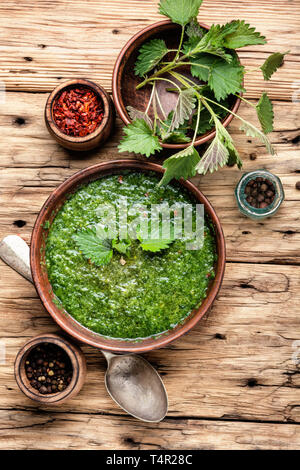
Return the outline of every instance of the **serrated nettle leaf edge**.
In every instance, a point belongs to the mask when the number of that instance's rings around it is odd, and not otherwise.
[[[265,146],[268,151],[271,155],[276,155],[276,152],[274,148],[265,134],[255,127],[255,126],[248,122],[243,122],[243,123],[240,128],[247,136],[258,138]]]
[[[173,22],[184,26],[190,22],[194,18],[198,17],[199,9],[203,0],[160,0],[159,7],[159,13],[170,18]]]
[[[139,54],[137,58],[134,70],[136,75],[143,77],[157,65],[168,52],[168,49],[165,43],[162,39],[153,39],[142,45],[139,51]]]
[[[123,152],[127,151],[145,155],[148,157],[156,152],[162,150],[158,137],[154,135],[152,130],[145,121],[144,119],[136,119],[136,120],[124,127],[123,130],[125,135],[123,137],[118,147],[119,151]]]
[[[272,103],[266,93],[263,93],[259,101],[256,106],[257,114],[264,134],[267,134],[273,131],[273,126],[274,116],[273,107]]]
[[[270,80],[271,76],[277,71],[279,67],[281,67],[284,61],[284,56],[290,52],[288,51],[285,53],[281,53],[277,52],[272,54],[266,59],[264,63],[260,68],[266,81]]]
[[[182,91],[179,94],[176,106],[173,115],[170,127],[170,131],[172,132],[185,122],[190,117],[192,112],[195,107],[196,99],[195,93],[193,88],[189,88]]]
[[[199,153],[192,144],[186,148],[182,150],[170,157],[164,162],[163,167],[165,168],[165,172],[163,176],[158,185],[160,186],[168,184],[173,178],[178,179],[182,177],[186,179],[195,175],[196,173],[196,166],[200,159]]]

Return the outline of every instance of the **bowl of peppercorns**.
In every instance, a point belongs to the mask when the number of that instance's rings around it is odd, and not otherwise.
[[[54,334],[47,334],[35,337],[26,343],[17,354],[15,362],[15,377],[20,390],[28,397],[40,403],[57,405],[78,394],[82,387],[86,376],[86,363],[84,355],[79,347],[62,337]]]
[[[115,111],[111,98],[104,88],[95,83],[85,79],[75,79],[64,82],[56,87],[48,97],[45,108],[45,120],[47,128],[49,132],[59,144],[68,149],[76,151],[87,151],[93,149],[106,141],[113,130],[115,118]]]
[[[282,184],[279,178],[275,175],[263,169],[261,170],[257,170],[244,174],[237,185],[235,190],[235,194],[239,210],[244,215],[256,220],[272,216],[277,212],[283,201],[285,196]]]

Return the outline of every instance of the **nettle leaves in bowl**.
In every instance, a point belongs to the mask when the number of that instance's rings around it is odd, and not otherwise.
[[[197,173],[202,174],[213,172],[226,164],[242,166],[242,161],[231,137],[221,121],[230,113],[241,121],[241,129],[247,136],[259,138],[272,156],[275,152],[266,135],[273,130],[273,106],[266,93],[263,93],[256,105],[241,96],[245,90],[243,84],[246,71],[237,57],[236,49],[246,46],[265,44],[267,39],[252,27],[239,19],[223,25],[212,25],[209,30],[202,28],[196,20],[202,0],[160,0],[159,12],[181,26],[178,49],[168,49],[164,40],[156,38],[144,43],[140,49],[135,65],[135,72],[142,80],[137,86],[137,90],[147,85],[152,87],[150,98],[145,110],[127,107],[132,122],[124,128],[124,136],[119,146],[121,152],[127,151],[149,156],[162,149],[161,143],[185,143],[187,147],[165,160],[163,167],[167,170],[159,184],[166,184],[173,178],[189,178]],[[230,100],[239,98],[255,109],[261,126],[260,130],[230,109]],[[174,109],[167,116],[157,91],[158,83],[161,79],[169,84],[168,92],[179,95]],[[273,53],[260,68],[265,80],[269,80],[275,71],[282,65],[285,54]],[[197,137],[214,128],[216,135],[201,157],[194,145]],[[191,77],[187,77],[181,70],[190,68]]]
[[[118,253],[122,255],[129,255],[130,253],[132,241],[131,239],[126,239],[112,238],[109,234],[108,229],[99,224],[88,227],[74,235],[73,238],[78,248],[86,259],[98,266],[109,264],[112,258],[114,253]],[[165,249],[175,240],[175,235],[173,234],[170,239],[160,238],[160,233],[155,233],[149,238],[143,238],[138,229],[136,239],[140,248],[144,251],[155,253]],[[124,258],[122,257],[120,262],[126,264]]]

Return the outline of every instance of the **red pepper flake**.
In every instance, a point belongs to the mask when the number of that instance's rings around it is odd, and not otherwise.
[[[55,123],[61,131],[67,135],[75,137],[83,137],[95,131],[102,121],[104,113],[102,100],[92,89],[86,86],[70,87],[63,91],[56,99],[53,106],[53,115]]]

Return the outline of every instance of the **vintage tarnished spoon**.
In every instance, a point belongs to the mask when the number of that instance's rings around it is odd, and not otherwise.
[[[101,350],[107,361],[108,366],[105,377],[105,384],[108,392],[112,399],[125,411],[135,417],[143,421],[152,422],[159,422],[165,417],[168,407],[168,400],[166,391],[163,383],[157,371],[142,357],[134,354],[116,355],[106,351]],[[26,242],[20,237],[16,235],[9,235],[0,242],[0,258],[7,264],[28,280],[32,282],[29,255],[29,248]]]

